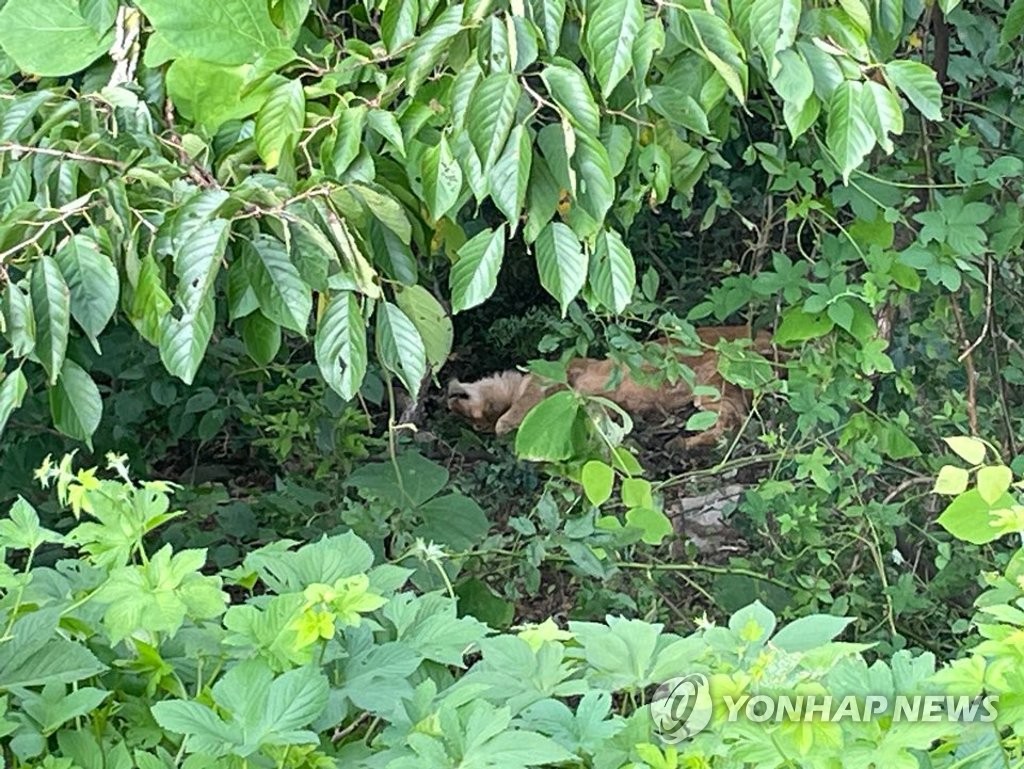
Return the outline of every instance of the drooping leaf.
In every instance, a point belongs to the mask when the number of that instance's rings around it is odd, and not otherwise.
[[[942,121],[941,111],[942,89],[938,82],[934,71],[922,62],[907,60],[897,60],[886,63],[884,67],[885,74],[889,79],[928,120]]]
[[[449,284],[452,300],[452,310],[453,314],[475,307],[490,297],[496,287],[498,274],[504,255],[506,238],[504,225],[495,230],[486,230],[478,234],[465,243],[458,251],[458,257],[449,274]]]
[[[419,14],[419,3],[415,0],[388,0],[381,18],[381,31],[382,39],[388,52],[392,54],[414,38]]]
[[[55,427],[64,434],[87,443],[91,447],[91,437],[98,426],[102,416],[102,401],[97,386],[88,373],[72,360],[65,359],[55,386],[50,388],[49,395],[51,413]]]
[[[363,144],[363,131],[367,119],[368,111],[365,105],[357,104],[348,106],[339,106],[337,126],[333,150],[330,159],[330,167],[332,174],[336,177],[343,177],[358,157]]]
[[[0,435],[1,437],[8,420],[13,412],[20,407],[28,390],[28,384],[23,372],[18,368],[10,372],[0,383]]]
[[[895,94],[886,86],[871,80],[866,80],[862,94],[864,115],[874,131],[879,145],[887,152],[893,152],[894,146],[888,134],[900,135],[903,131],[903,114]]]
[[[438,220],[450,211],[458,200],[463,185],[463,175],[461,167],[454,157],[446,138],[443,134],[438,144],[424,151],[421,160],[421,168],[424,200],[432,218]]]
[[[559,222],[551,222],[540,233],[535,244],[537,263],[541,284],[550,294],[558,300],[564,317],[570,303],[582,289],[586,279],[587,269],[587,258],[576,236],[568,226]]]
[[[277,166],[283,153],[292,151],[297,144],[305,116],[305,99],[301,80],[295,79],[286,81],[274,89],[256,117],[255,136],[255,143],[258,153],[269,170]]]
[[[615,230],[604,230],[598,237],[597,243],[590,261],[590,284],[596,298],[608,309],[616,313],[622,313],[631,301],[636,282],[635,265],[632,254]]]
[[[466,124],[469,135],[485,173],[488,173],[504,147],[513,124],[517,107],[522,91],[516,77],[510,73],[496,73],[486,76],[478,83],[471,94],[467,107]]]
[[[577,173],[578,183],[578,199],[580,207],[597,223],[603,222],[615,199],[615,184],[607,151],[599,140],[587,134],[581,133],[576,136],[576,151],[571,162]],[[576,224],[570,218],[570,224]],[[583,232],[577,227],[577,232]]]
[[[1000,42],[1005,45],[1024,34],[1024,0],[1013,0],[1003,20],[1003,24],[1000,34]]]
[[[44,255],[33,263],[29,280],[31,301],[35,330],[35,351],[47,375],[50,386],[56,383],[65,359],[70,327],[70,291],[54,258]]]
[[[452,347],[454,334],[452,322],[441,305],[431,293],[421,286],[415,285],[403,288],[396,293],[396,302],[417,329],[423,342],[426,359],[435,375],[447,361]]]
[[[490,171],[490,192],[492,200],[512,226],[514,232],[525,202],[532,162],[532,144],[529,133],[521,124],[512,129],[504,150]]]
[[[579,129],[595,137],[600,133],[600,112],[591,92],[590,86],[585,77],[577,67],[567,60],[557,60],[559,62],[547,65],[541,74],[554,102],[562,108],[571,123]]]
[[[708,11],[687,9],[682,13],[684,42],[707,59],[712,65],[741,103],[745,103],[748,78],[748,68],[743,56],[743,50],[731,29],[723,19]]]
[[[633,44],[643,23],[643,10],[639,0],[590,0],[587,4],[587,15],[583,37],[584,51],[600,85],[602,95],[606,100],[618,84],[629,72],[633,62],[632,55]]]
[[[100,252],[97,242],[84,235],[76,235],[56,253],[54,258],[62,273],[69,289],[71,314],[82,329],[95,345],[97,338],[110,320],[116,308],[119,294],[119,279],[117,271],[110,259]]]
[[[198,308],[188,309],[179,307],[181,317],[175,317],[175,313],[169,313],[162,318],[159,344],[162,363],[169,372],[187,384],[191,384],[208,347],[212,334],[215,317],[215,304],[211,295]]]
[[[557,461],[569,459],[578,447],[577,440],[579,433],[578,418],[580,414],[580,404],[575,394],[568,391],[561,391],[551,395],[528,412],[517,432],[515,443],[516,454],[522,459],[534,461]]]
[[[795,41],[801,14],[801,3],[797,0],[752,0],[749,21],[751,33],[764,61],[770,77],[775,77],[781,65],[777,59],[779,53],[791,47]]]
[[[407,89],[410,95],[414,95],[431,70],[438,64],[450,44],[451,40],[462,27],[464,6],[460,3],[447,8],[416,41],[406,58],[406,73]]]
[[[367,369],[367,346],[365,325],[356,296],[353,292],[346,291],[333,296],[317,328],[315,340],[315,353],[317,362],[327,384],[346,400],[354,398],[362,384]]]
[[[268,319],[305,337],[312,306],[312,296],[309,288],[302,279],[297,269],[290,259],[285,245],[281,241],[262,234],[253,241],[251,249],[247,250],[245,258],[250,281],[263,313]]]
[[[416,327],[408,317],[398,306],[385,301],[381,304],[377,314],[376,335],[376,349],[381,364],[398,376],[414,399],[419,391],[421,383],[426,373],[426,353],[423,341]]]
[[[566,8],[566,0],[529,0],[528,6],[532,20],[540,30],[548,53],[553,55],[557,52],[560,41]]]
[[[826,144],[834,155],[844,181],[848,180],[850,175],[864,160],[875,144],[875,134],[863,111],[863,83],[852,81],[844,81],[836,89],[829,103],[828,125],[826,135]]]
[[[241,320],[241,336],[246,348],[246,351],[255,363],[264,367],[274,360],[280,348],[282,338],[280,325],[266,318],[260,311],[256,311]]]
[[[0,11],[0,46],[15,62],[21,70],[35,75],[59,77],[77,72],[87,67],[109,49],[114,37],[112,24],[108,24],[102,29],[95,29],[83,15],[78,0],[48,0],[43,5],[33,0],[9,0]]]

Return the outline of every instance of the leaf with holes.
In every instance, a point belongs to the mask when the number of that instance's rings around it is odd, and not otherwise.
[[[161,359],[166,369],[187,384],[192,383],[211,339],[215,317],[215,304],[212,297],[208,297],[196,310],[188,310],[178,306],[162,318],[159,343]]]
[[[331,300],[319,323],[314,343],[316,360],[327,384],[346,400],[353,399],[361,387],[367,368],[367,345],[365,324],[355,293],[346,291],[335,295]]]
[[[477,306],[490,297],[496,288],[497,278],[504,255],[506,238],[504,224],[495,230],[486,230],[478,234],[464,244],[458,251],[458,257],[449,274],[449,286],[452,298],[452,312],[456,313]]]
[[[194,311],[206,302],[212,295],[214,284],[227,247],[230,225],[226,219],[203,220],[194,225],[184,223],[174,239],[174,272],[178,280],[176,298],[188,311]]]
[[[602,96],[607,99],[618,84],[629,72],[633,62],[632,54],[633,44],[644,21],[640,0],[591,0],[587,4],[587,14],[583,37],[583,49],[601,87]]]
[[[102,402],[97,386],[87,372],[72,360],[66,359],[55,386],[49,389],[50,410],[55,427],[65,435],[84,441],[91,448],[91,437],[100,423],[102,415]]]
[[[301,79],[287,80],[273,90],[256,116],[254,140],[257,151],[268,169],[272,169],[278,165],[282,154],[294,150],[305,120],[305,100]]]
[[[467,108],[466,123],[469,136],[483,167],[484,173],[488,173],[504,147],[513,124],[522,90],[515,76],[510,73],[497,73],[486,76],[478,82],[470,96]]]
[[[305,337],[312,305],[312,299],[310,290],[289,258],[285,245],[281,241],[261,234],[245,252],[246,265],[251,284],[259,302],[260,309],[267,318],[282,326],[293,330]]]
[[[379,359],[383,366],[398,376],[412,397],[417,396],[423,379],[426,373],[426,353],[423,341],[416,327],[404,312],[397,306],[385,301],[381,305],[377,315],[376,334],[376,348]]]
[[[540,233],[535,244],[537,265],[542,286],[559,301],[563,318],[567,310],[569,304],[578,294],[585,283],[587,271],[587,258],[577,237],[568,226],[559,222],[551,222]]]
[[[438,144],[424,151],[421,160],[421,169],[424,200],[432,218],[436,221],[448,213],[457,202],[463,185],[463,175],[461,167],[454,157],[446,137],[442,135]]]
[[[636,281],[635,264],[632,254],[615,230],[604,230],[599,236],[590,263],[590,285],[597,300],[608,309],[618,314],[623,312],[631,300]]]
[[[70,291],[58,266],[54,259],[45,255],[33,262],[29,280],[31,301],[35,330],[35,351],[47,375],[48,382],[51,386],[56,383],[63,365],[67,349],[70,326]]]
[[[77,235],[67,242],[54,256],[67,284],[70,295],[70,311],[75,320],[98,349],[97,338],[109,322],[116,308],[119,291],[119,277],[112,261],[100,251],[97,242],[84,235]]]

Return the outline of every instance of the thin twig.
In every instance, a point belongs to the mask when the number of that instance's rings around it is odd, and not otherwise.
[[[37,154],[84,162],[88,162],[115,167],[119,169],[125,168],[125,164],[118,161],[79,153],[44,147],[35,147],[7,142],[0,144],[0,153],[9,153],[16,156],[22,154]]]
[[[993,280],[993,261],[990,257],[988,260],[986,291],[986,300],[985,321],[981,332],[978,337],[958,358],[958,362],[963,362],[980,344],[988,334],[991,322],[993,294],[992,288]]]
[[[976,374],[972,352],[969,350],[960,358],[964,364],[967,377],[967,391],[966,395],[969,426],[972,436],[977,436],[979,432],[979,426],[976,397],[976,384],[975,380]],[[954,296],[950,302],[962,345],[966,347],[967,343],[966,332],[961,310],[958,301],[958,296]]]

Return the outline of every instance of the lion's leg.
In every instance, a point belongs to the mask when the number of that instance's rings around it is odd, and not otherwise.
[[[507,411],[497,420],[495,427],[496,434],[503,435],[519,427],[528,412],[545,398],[547,394],[544,389],[531,379],[522,395],[514,401]]]

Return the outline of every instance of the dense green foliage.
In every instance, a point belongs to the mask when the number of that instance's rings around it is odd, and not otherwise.
[[[0,0],[0,510],[0,546],[11,569],[0,572],[1,758],[15,766],[446,766],[959,766],[1012,766],[1019,762],[1020,556],[998,538],[1024,530],[1014,478],[1024,473],[1024,277],[1022,273],[1024,148],[1024,2],[748,0],[468,0],[216,0]],[[674,381],[690,373],[645,342],[661,335],[693,348],[695,323],[769,326],[783,358],[770,362],[739,342],[718,346],[722,376],[755,392],[745,429],[709,454],[665,456],[663,435],[601,399],[559,393],[536,407],[512,441],[480,439],[444,415],[435,383],[521,364],[558,381],[570,356],[602,353]],[[860,692],[869,662],[872,687],[1002,694],[998,727],[901,729],[885,720],[794,728],[720,722],[676,753],[655,746],[644,702],[661,678],[703,670],[729,692],[807,688]],[[695,498],[726,491],[725,520],[709,535],[691,530]],[[118,481],[50,461],[76,450],[88,467],[110,452]],[[169,485],[131,483],[126,471],[173,480],[183,514],[170,516]],[[682,414],[676,429],[706,430],[712,415]],[[30,482],[32,475],[57,484],[57,499]]]

